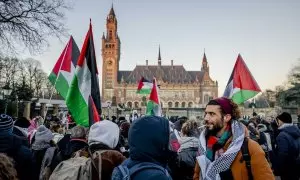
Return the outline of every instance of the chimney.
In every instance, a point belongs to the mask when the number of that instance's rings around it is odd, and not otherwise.
[[[173,60],[171,60],[171,66],[173,66]]]
[[[146,66],[148,66],[148,60],[146,60]]]

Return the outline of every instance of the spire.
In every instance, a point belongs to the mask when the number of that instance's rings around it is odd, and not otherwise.
[[[202,60],[202,64],[201,71],[208,71],[209,72],[208,62],[207,59],[205,51],[205,48],[204,50],[203,59]]]
[[[161,55],[160,50],[160,46],[159,44],[159,48],[158,61],[158,65],[161,65]]]
[[[115,16],[115,13],[113,7],[113,3],[112,6],[110,10],[109,16]]]
[[[103,31],[102,39],[105,39],[105,36]]]

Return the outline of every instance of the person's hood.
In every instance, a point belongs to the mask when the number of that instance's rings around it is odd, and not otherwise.
[[[146,162],[153,162],[159,163],[163,165],[166,165],[170,151],[168,147],[169,147],[169,124],[168,120],[162,117],[154,116],[145,116],[134,121],[130,128],[129,133],[129,137],[130,157],[132,160]]]
[[[294,137],[295,138],[299,138],[300,136],[300,131],[298,127],[292,124],[288,123],[284,123],[283,125],[279,127],[279,129],[281,132],[285,132]]]
[[[106,120],[102,120],[102,121],[97,122],[92,125],[89,132],[88,143],[90,145],[96,144],[100,144],[101,143],[106,145],[110,148],[113,149],[117,146],[119,139],[120,134],[120,130],[118,126],[114,123],[110,121]]]
[[[7,153],[9,151],[13,149],[19,149],[22,145],[22,140],[18,137],[12,134],[4,136],[0,136],[0,152]]]
[[[199,139],[195,137],[182,137],[179,139],[180,147],[178,151],[180,152],[184,149],[193,148],[199,148],[199,143],[200,145]]]

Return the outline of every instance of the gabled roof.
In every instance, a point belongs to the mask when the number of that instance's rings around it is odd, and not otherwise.
[[[123,77],[125,82],[128,83],[135,83],[139,82],[139,81],[142,76],[148,80],[152,80],[154,76],[157,80],[160,80],[166,83],[188,83],[201,82],[204,74],[204,72],[198,71],[186,71],[184,67],[181,65],[164,65],[160,66],[154,65],[137,65],[133,71],[119,71],[118,76],[118,82],[121,82],[122,77]]]

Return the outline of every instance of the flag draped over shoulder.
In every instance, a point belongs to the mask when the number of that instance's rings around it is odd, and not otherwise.
[[[71,83],[75,73],[75,70],[77,62],[80,52],[78,47],[72,36],[71,36],[68,42],[60,56],[48,78],[51,83],[65,100]]]
[[[147,104],[146,111],[146,115],[149,115],[162,116],[162,112],[159,96],[158,92],[158,88],[157,83],[155,77],[153,80],[153,86],[152,90],[150,94],[149,100]]]
[[[142,77],[140,81],[139,82],[137,90],[137,92],[135,93],[140,94],[150,94],[153,86],[153,83],[152,83],[148,80],[143,77]]]
[[[94,46],[92,30],[92,26],[90,22],[90,26],[83,45],[77,64],[76,71],[75,75],[73,79],[66,99],[66,103],[76,123],[80,125],[86,126],[86,127],[91,125],[90,123],[91,121],[89,116],[90,112],[90,108],[95,108],[98,114],[101,114],[101,106],[99,86],[98,73],[95,53]],[[89,105],[89,98],[93,98]],[[94,119],[93,122],[98,121]]]
[[[228,82],[223,96],[232,99],[235,103],[240,104],[244,102],[253,97],[260,92],[262,91],[253,77],[247,66],[242,58],[240,54],[239,54],[237,59],[233,70]]]

